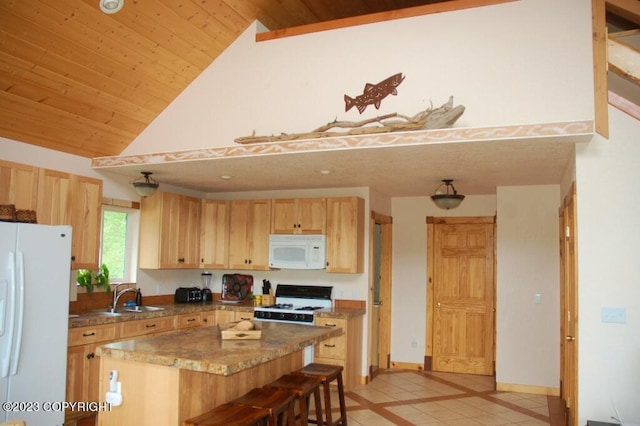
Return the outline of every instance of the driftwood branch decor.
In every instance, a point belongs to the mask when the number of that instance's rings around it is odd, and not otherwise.
[[[235,143],[244,144],[283,141],[329,137],[366,134],[386,133],[400,131],[422,130],[448,128],[452,126],[464,112],[465,107],[461,105],[453,107],[453,97],[450,97],[449,101],[438,108],[429,108],[411,117],[393,113],[356,122],[342,121],[335,120],[308,133],[286,134],[267,136],[254,136],[242,137],[235,139]],[[349,129],[344,131],[328,131],[334,128]]]

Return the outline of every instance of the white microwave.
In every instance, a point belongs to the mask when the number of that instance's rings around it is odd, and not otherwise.
[[[326,235],[275,235],[271,234],[269,238],[269,265],[271,268],[290,269],[326,269]]]

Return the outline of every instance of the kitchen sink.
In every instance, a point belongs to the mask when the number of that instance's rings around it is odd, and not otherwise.
[[[134,307],[129,307],[117,308],[117,312],[149,312],[162,311],[166,309],[163,307],[149,306],[132,306]]]
[[[164,307],[148,306],[132,306],[130,307],[124,306],[117,308],[115,312],[111,312],[111,308],[106,308],[94,309],[90,311],[98,314],[117,316],[128,313],[142,313],[149,312],[162,311],[166,309]]]

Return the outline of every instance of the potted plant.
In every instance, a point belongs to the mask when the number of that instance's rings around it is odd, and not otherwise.
[[[95,286],[96,288],[104,288],[106,292],[110,292],[111,290],[109,279],[109,271],[106,264],[102,264],[99,269],[94,275],[94,270],[88,269],[79,269],[77,272],[77,284],[82,287],[84,287],[88,293],[92,293]]]

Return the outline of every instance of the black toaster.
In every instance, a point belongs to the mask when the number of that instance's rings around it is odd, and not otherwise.
[[[197,287],[180,287],[176,289],[174,299],[175,303],[188,303],[210,301],[211,299],[211,293]]]

